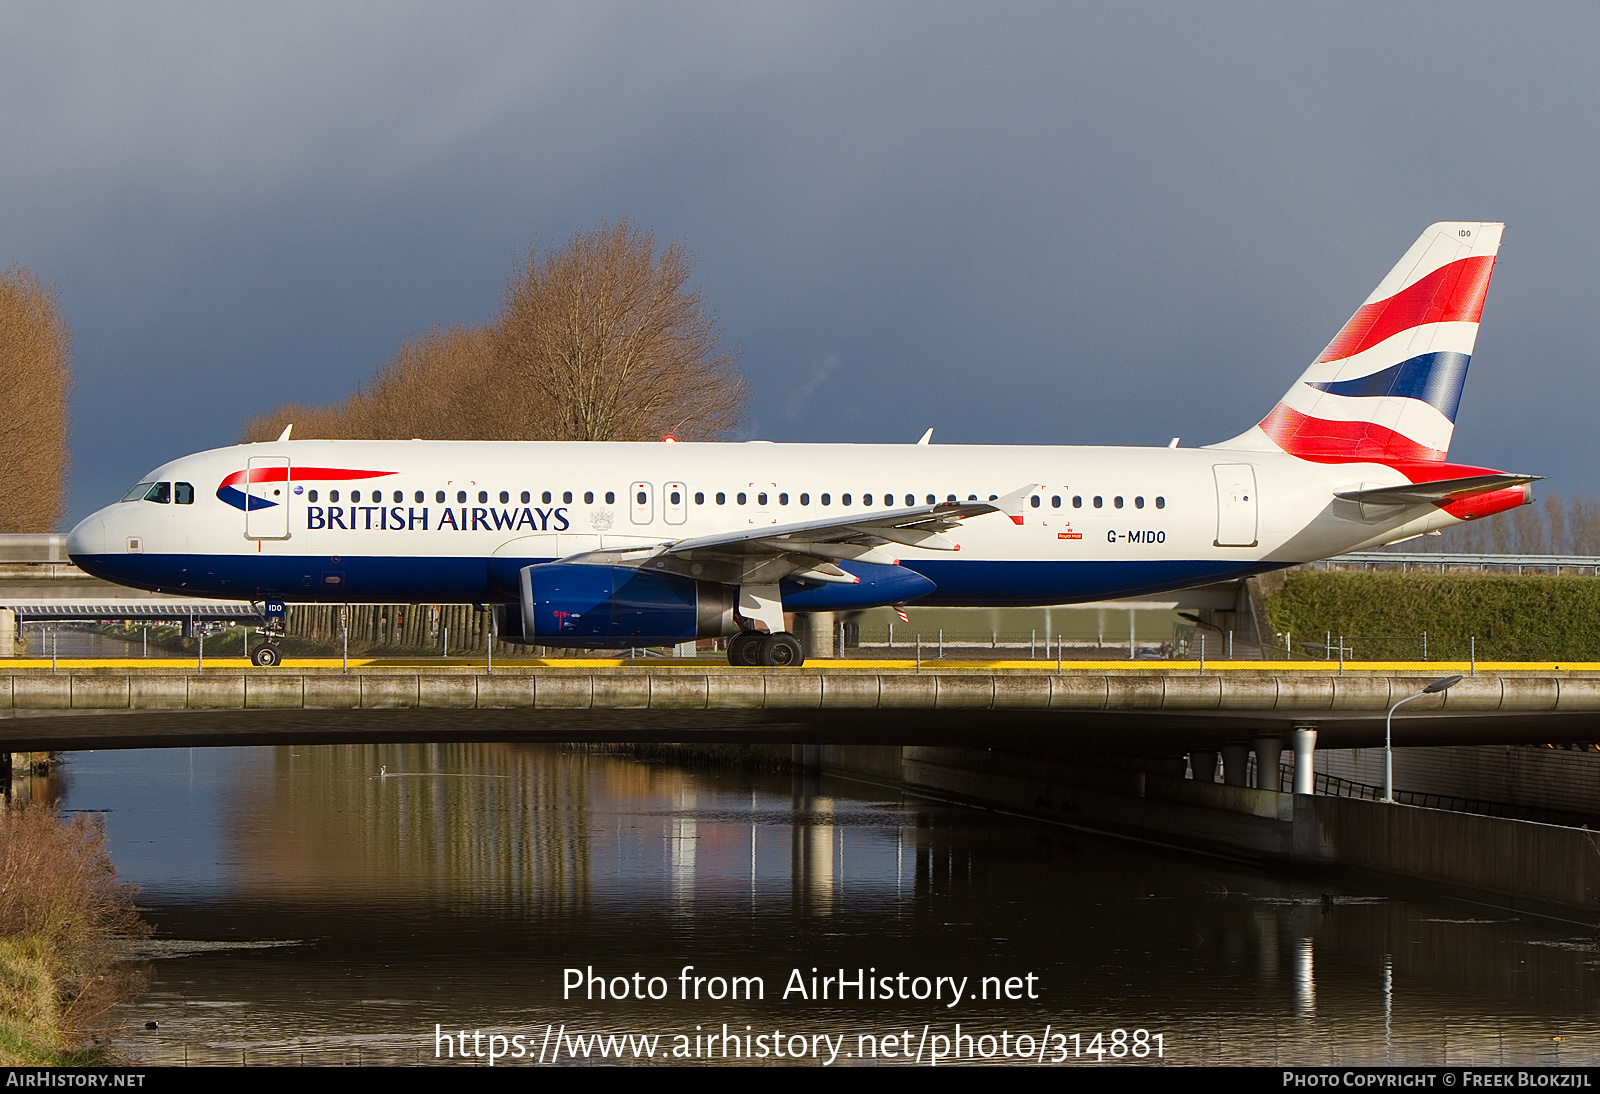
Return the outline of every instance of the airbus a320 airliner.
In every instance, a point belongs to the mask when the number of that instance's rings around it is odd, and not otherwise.
[[[83,520],[69,535],[68,553],[83,570],[116,583],[173,594],[320,603],[471,603],[493,605],[502,639],[560,648],[626,648],[724,636],[734,665],[800,665],[802,646],[784,627],[784,611],[840,611],[887,605],[1030,606],[1104,600],[1200,586],[1401,540],[1530,503],[1532,477],[1447,462],[1447,452],[1503,225],[1454,221],[1429,227],[1273,409],[1241,436],[1201,448],[725,443],[625,443],[288,440],[235,446],[182,457],[153,470],[120,501]],[[278,662],[270,642],[255,650],[258,665]]]

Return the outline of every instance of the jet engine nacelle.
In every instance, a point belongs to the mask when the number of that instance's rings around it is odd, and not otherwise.
[[[735,632],[734,613],[736,590],[730,586],[628,567],[556,562],[523,567],[519,572],[520,602],[500,608],[500,637],[508,641],[555,646],[603,648],[674,644],[699,638],[721,637]]]

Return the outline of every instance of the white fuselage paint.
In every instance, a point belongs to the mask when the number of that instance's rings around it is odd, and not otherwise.
[[[80,523],[68,549],[86,568],[126,584],[188,594],[331,602],[515,600],[514,586],[484,578],[493,557],[539,562],[603,548],[664,543],[738,530],[873,513],[928,498],[989,499],[1035,483],[1040,505],[1025,504],[1020,525],[999,512],[970,518],[944,536],[955,552],[889,544],[885,551],[942,586],[922,603],[1050,604],[1156,592],[1368,548],[1459,523],[1434,505],[1364,506],[1334,498],[1337,491],[1403,484],[1405,476],[1379,463],[1312,463],[1274,452],[1176,448],[734,443],[615,443],[307,440],[243,445],[186,456],[155,469],[143,481],[193,484],[192,504],[128,501],[106,507]],[[219,483],[250,466],[287,460],[296,477],[316,467],[393,473],[349,480],[300,478],[279,485],[278,507],[248,515],[218,497]],[[326,574],[345,572],[344,586],[323,584]],[[1096,576],[1075,584],[1074,571]]]

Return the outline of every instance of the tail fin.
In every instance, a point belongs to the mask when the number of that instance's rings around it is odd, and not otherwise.
[[[1266,451],[1277,449],[1314,462],[1445,460],[1503,225],[1498,223],[1442,222],[1428,228],[1265,419],[1241,436],[1212,448]]]

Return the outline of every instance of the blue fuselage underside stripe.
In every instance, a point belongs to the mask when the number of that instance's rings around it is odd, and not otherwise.
[[[328,557],[118,554],[74,557],[88,573],[117,583],[175,595],[246,600],[275,599],[305,603],[510,603],[517,598],[514,574],[520,567],[553,560],[494,558],[477,557],[344,556],[336,562]],[[903,564],[934,582],[937,591],[914,602],[925,606],[1023,606],[1072,603],[1148,594],[1239,578],[1277,568],[1276,564],[1220,560],[1082,561],[1078,562],[917,560]],[[853,586],[783,584],[785,608],[824,611],[865,607]]]

